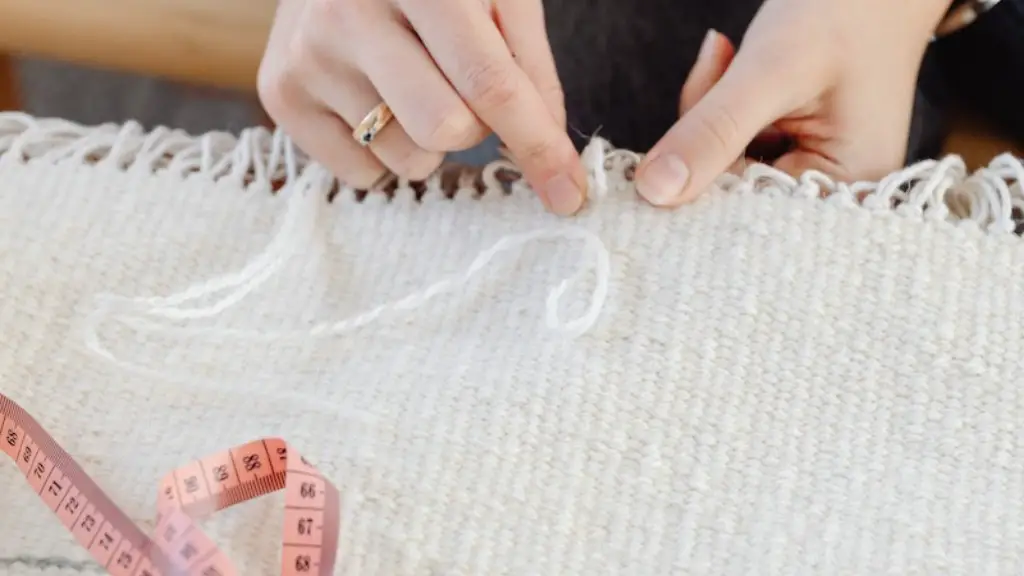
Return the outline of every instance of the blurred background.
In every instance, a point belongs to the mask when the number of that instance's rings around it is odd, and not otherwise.
[[[162,124],[195,133],[217,130],[238,131],[243,128],[265,122],[255,96],[256,73],[278,1],[274,0],[29,0],[0,0],[0,110],[23,110],[37,116],[60,117],[86,124],[135,120],[150,128]]]
[[[278,0],[11,0],[0,0],[0,110],[23,110],[39,117],[60,117],[86,124],[136,120],[148,128],[163,125],[198,134],[213,130],[238,131],[251,125],[271,125],[259,106],[255,90],[257,72]],[[1019,104],[1024,54],[1018,28],[1008,22],[1024,21],[1024,0],[1000,3],[1004,13],[990,15],[984,25],[974,25],[946,42],[946,50],[957,57],[945,59],[944,67],[962,69],[963,74],[951,76],[950,86],[966,86],[977,110],[1002,109],[1017,111],[1007,117],[1024,123]],[[941,152],[962,154],[971,168],[983,165],[998,153],[1011,150],[1024,156],[1024,143],[1011,141],[999,132],[1000,122],[980,122],[977,118],[956,116]],[[458,160],[477,163],[493,156],[493,140],[480,149],[458,155]]]
[[[10,71],[17,89],[15,107],[38,117],[58,117],[89,125],[134,120],[149,128],[165,126],[181,129],[197,135],[210,131],[227,131],[235,133],[252,126],[261,125],[271,126],[253,92],[237,89],[198,86],[137,73],[114,71],[63,62],[27,57],[18,57],[10,59]],[[449,155],[449,160],[479,165],[496,157],[496,142],[493,138],[478,148]]]
[[[182,129],[194,134],[215,130],[237,131],[263,122],[262,115],[253,95],[229,89],[195,87],[167,80],[121,72],[101,70],[66,63],[29,58],[18,58],[12,63],[19,91],[20,108],[34,115],[45,117],[60,117],[86,124],[121,122],[133,119],[148,127],[163,125]]]
[[[0,0],[0,110],[22,110],[38,117],[60,117],[87,125],[134,120],[149,128],[160,125],[181,129],[196,135],[213,130],[236,132],[254,125],[273,126],[260,107],[255,88],[258,69],[278,0],[25,0]],[[493,138],[477,149],[454,155],[454,160],[477,163],[494,158],[496,144]]]

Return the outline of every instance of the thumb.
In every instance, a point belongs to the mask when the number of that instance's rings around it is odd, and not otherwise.
[[[637,169],[636,178],[638,193],[652,204],[660,206],[676,206],[694,199],[722,173],[728,170],[760,132],[783,114],[784,102],[788,97],[775,80],[772,67],[761,60],[742,62],[742,50],[717,82],[692,106],[648,153]]]

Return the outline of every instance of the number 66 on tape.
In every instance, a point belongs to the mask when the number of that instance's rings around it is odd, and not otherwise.
[[[286,576],[328,576],[333,573],[339,529],[339,496],[335,487],[281,439],[269,438],[256,441],[189,463],[166,476],[160,485],[156,527],[151,538],[133,523],[83,470],[29,414],[10,399],[0,393],[0,450],[11,458],[37,494],[83,547],[113,576],[235,576],[236,568],[196,524],[196,520],[222,509],[284,488],[285,494],[285,520],[281,575]]]

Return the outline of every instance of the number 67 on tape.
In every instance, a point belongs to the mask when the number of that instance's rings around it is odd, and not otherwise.
[[[192,462],[168,474],[160,484],[156,527],[151,538],[144,533],[25,410],[0,393],[0,451],[11,457],[34,491],[97,562],[113,576],[236,576],[237,571],[231,562],[202,531],[195,521],[224,508],[283,489],[285,493],[285,511],[281,574],[285,576],[328,576],[333,573],[339,530],[339,496],[336,489],[324,476],[280,439],[268,438],[251,442]]]

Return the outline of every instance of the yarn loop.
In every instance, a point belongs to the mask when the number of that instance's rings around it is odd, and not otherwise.
[[[341,321],[318,324],[309,329],[286,332],[261,333],[220,328],[178,329],[172,323],[213,317],[238,304],[279,271],[285,262],[300,255],[313,240],[318,207],[323,203],[315,191],[322,189],[323,172],[316,170],[306,170],[285,193],[291,195],[279,230],[268,247],[241,270],[199,283],[171,296],[131,298],[105,293],[96,298],[100,305],[91,316],[86,329],[86,346],[93,352],[109,360],[118,361],[102,344],[98,335],[98,324],[108,316],[140,329],[167,332],[180,332],[192,337],[274,340],[289,338],[318,338],[346,334],[371,324],[390,314],[415,311],[439,296],[453,293],[465,286],[501,254],[522,249],[532,242],[557,239],[580,240],[585,244],[584,256],[593,262],[595,284],[585,313],[578,318],[563,320],[559,313],[561,301],[567,290],[579,280],[584,268],[551,290],[545,302],[545,324],[547,328],[571,337],[581,336],[591,329],[598,320],[609,290],[610,260],[608,250],[596,234],[582,227],[562,224],[504,236],[477,256],[462,273],[436,281],[418,291],[397,300],[379,305]],[[589,152],[584,154],[591,174],[602,174],[602,180],[592,180],[598,199],[607,193],[607,177],[604,173],[604,156]],[[186,305],[219,295],[224,294],[212,304],[190,307]],[[297,173],[294,158],[287,158],[286,169],[291,175]],[[587,150],[602,149],[606,144],[596,140]]]

